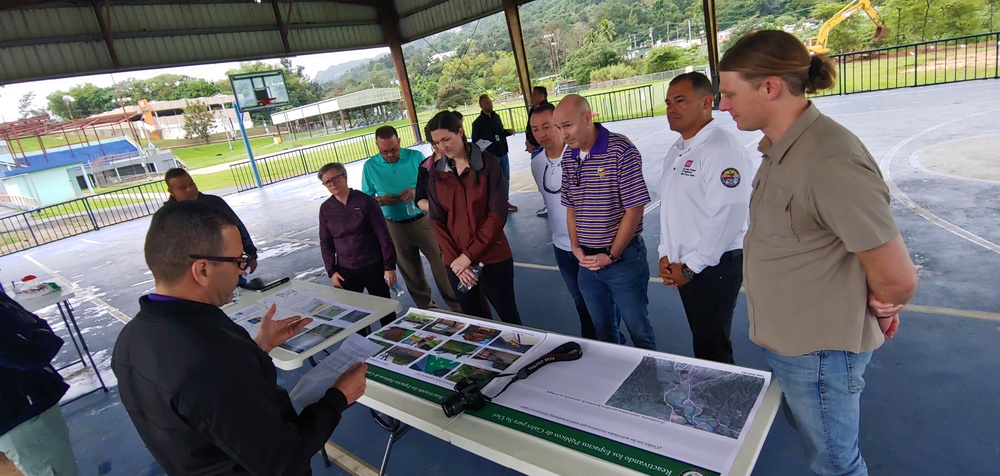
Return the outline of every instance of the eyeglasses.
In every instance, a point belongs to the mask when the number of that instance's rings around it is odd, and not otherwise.
[[[384,156],[394,156],[399,155],[400,151],[400,147],[395,147],[395,148],[387,150],[380,150],[380,154]]]
[[[578,154],[575,159],[575,163],[576,167],[573,175],[574,183],[574,187],[580,187],[582,175],[582,164],[583,162]]]
[[[551,190],[547,183],[548,172],[550,165],[546,162],[545,168],[543,172],[543,178],[542,182],[544,191],[550,194],[556,194],[560,193],[561,189],[561,182],[559,183],[559,187],[554,190]],[[554,166],[556,167],[560,167],[560,163]]]
[[[329,187],[330,185],[344,177],[345,177],[346,174],[337,174],[339,175],[335,175],[329,179],[324,181],[322,181],[322,184]]]
[[[228,262],[235,263],[240,270],[246,270],[249,265],[250,258],[245,252],[239,257],[225,257],[191,254],[188,258],[195,259],[202,259],[214,262]]]

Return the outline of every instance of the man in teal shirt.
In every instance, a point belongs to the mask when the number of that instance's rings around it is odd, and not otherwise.
[[[366,161],[363,170],[362,192],[374,197],[379,203],[386,219],[397,257],[397,267],[417,307],[425,309],[438,307],[433,299],[432,292],[425,276],[420,254],[426,255],[439,291],[450,309],[457,312],[461,310],[447,276],[440,248],[432,231],[430,221],[414,202],[415,190],[419,167],[424,158],[420,152],[400,147],[400,141],[396,128],[384,125],[375,131],[376,143],[379,153]]]

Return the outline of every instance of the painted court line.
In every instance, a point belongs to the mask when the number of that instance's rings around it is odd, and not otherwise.
[[[75,286],[72,282],[56,272],[56,271],[46,266],[29,255],[25,255],[24,258],[52,276],[61,286],[72,290],[80,298],[91,302],[111,315],[123,323],[129,322],[131,318],[99,298],[91,292],[87,291]]]
[[[897,143],[880,159],[879,165],[883,172],[885,181],[892,196],[904,206],[928,221],[957,236],[995,253],[1000,253],[1000,246],[960,227],[938,216],[910,199],[896,184],[891,175],[890,166],[894,156],[905,146],[918,138],[924,137],[931,133],[948,125],[980,115],[996,112],[996,108],[945,122],[944,122],[918,132]]]
[[[374,476],[378,475],[378,470],[365,461],[332,442],[327,441],[325,444],[326,451],[331,461],[339,467],[353,476]]]

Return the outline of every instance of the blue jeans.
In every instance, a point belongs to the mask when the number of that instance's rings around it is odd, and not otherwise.
[[[638,235],[622,252],[620,261],[595,272],[582,267],[579,268],[578,283],[594,323],[598,340],[615,343],[624,343],[618,328],[619,318],[624,321],[635,347],[655,350],[656,346],[654,333],[648,315],[648,301],[649,267],[647,261],[647,251],[642,237]]]
[[[578,282],[578,275],[581,268],[577,259],[571,251],[566,251],[552,245],[557,265],[569,292],[573,300],[581,322],[581,336],[590,339],[596,339],[596,333],[593,322],[580,289]]]
[[[805,447],[810,470],[817,475],[867,476],[868,470],[858,448],[859,436],[860,396],[865,384],[863,374],[872,356],[871,352],[857,354],[844,351],[826,350],[800,356],[782,356],[764,348],[764,354],[773,372],[775,378],[783,390],[785,412]]]
[[[499,157],[498,157],[501,167],[503,176],[505,180],[509,183],[510,179],[510,169],[509,154],[505,154]]]

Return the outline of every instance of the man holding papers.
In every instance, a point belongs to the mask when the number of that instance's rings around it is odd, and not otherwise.
[[[316,402],[296,413],[285,390],[276,384],[276,369],[267,353],[301,330],[312,319],[297,317],[275,321],[273,305],[262,318],[260,334],[253,339],[218,307],[229,302],[239,276],[248,264],[234,219],[214,208],[198,202],[187,202],[160,209],[153,217],[145,242],[145,258],[156,282],[156,292],[140,298],[140,311],[119,334],[111,363],[119,382],[121,399],[141,438],[167,474],[210,474],[233,473],[298,475],[310,473],[310,458],[323,446],[340,420],[341,412],[364,393],[366,365],[361,364],[348,371]]]

